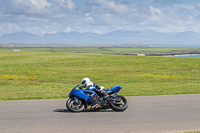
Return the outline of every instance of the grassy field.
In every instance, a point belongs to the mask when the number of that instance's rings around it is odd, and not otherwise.
[[[67,95],[73,87],[81,82],[82,78],[87,77],[91,78],[94,82],[107,88],[118,84],[123,87],[120,94],[127,96],[156,95],[181,94],[193,94],[200,93],[200,58],[191,58],[169,57],[141,57],[130,55],[110,55],[100,54],[68,53],[46,52],[26,52],[24,51],[18,52],[2,50],[0,52],[0,100],[36,99],[57,98],[67,98]]]
[[[55,48],[29,48],[24,47],[20,48],[0,48],[0,50],[4,50],[9,51],[7,50],[11,51],[13,49],[19,49],[22,51],[42,52],[57,52],[74,53],[87,53],[110,54],[142,54],[140,53],[147,54],[157,54],[180,53],[189,53],[196,52],[200,53],[200,49],[198,48],[140,48],[122,47],[73,47]]]

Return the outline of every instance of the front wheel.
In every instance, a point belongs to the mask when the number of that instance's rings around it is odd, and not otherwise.
[[[112,110],[117,111],[123,111],[127,109],[128,108],[128,104],[127,99],[123,96],[119,95],[115,96],[119,99],[117,100],[112,102],[110,106]]]
[[[72,112],[80,112],[84,110],[85,106],[82,101],[78,99],[77,99],[75,102],[73,97],[71,100],[71,98],[67,100],[66,105],[67,109]]]

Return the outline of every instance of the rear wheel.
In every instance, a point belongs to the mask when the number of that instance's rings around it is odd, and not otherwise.
[[[77,99],[74,103],[74,98],[71,99],[71,98],[67,100],[66,105],[67,109],[72,112],[79,112],[83,111],[85,106],[81,100],[79,99]]]
[[[123,111],[127,109],[128,108],[128,104],[127,99],[123,96],[119,95],[115,96],[118,97],[118,100],[112,102],[110,106],[112,110],[117,111]]]

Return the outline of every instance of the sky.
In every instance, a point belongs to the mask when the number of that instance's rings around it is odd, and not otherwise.
[[[153,30],[166,33],[173,32],[180,32],[189,31],[200,32],[200,0],[0,0],[0,35],[22,31],[30,32],[30,33],[42,36],[46,33],[69,32],[75,31],[84,33],[85,32],[93,32],[101,34],[106,33],[117,30]]]

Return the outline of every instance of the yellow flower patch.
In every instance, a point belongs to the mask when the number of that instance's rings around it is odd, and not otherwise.
[[[154,76],[162,79],[185,79],[187,77],[176,75],[156,75]]]
[[[8,82],[18,84],[37,84],[37,85],[41,84],[45,85],[56,84],[64,84],[62,83],[47,82],[43,82],[39,81],[34,78],[29,78],[23,75],[9,75],[3,74],[5,75],[0,75],[0,79],[3,80],[8,80]],[[10,79],[12,80],[9,80]]]
[[[149,74],[137,75],[136,76],[144,77],[148,77],[162,79],[184,79],[189,78],[189,77],[178,75],[158,75],[147,73]]]
[[[10,75],[2,74],[4,75],[0,75],[0,78],[3,79],[14,79],[12,80],[16,79],[14,80],[22,79],[27,80],[29,78],[23,75]]]

